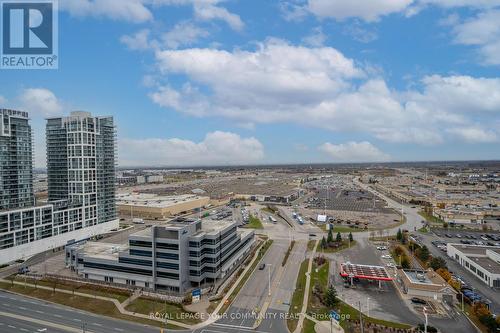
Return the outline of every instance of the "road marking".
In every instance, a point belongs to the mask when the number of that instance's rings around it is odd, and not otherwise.
[[[24,328],[20,328],[21,331],[28,332],[28,330]]]
[[[100,326],[101,328],[102,324],[97,323],[93,323],[93,325],[98,326]]]
[[[114,328],[115,330],[123,332],[124,330],[120,328]]]
[[[27,308],[21,306],[17,308],[19,308],[19,309],[23,310],[27,310]]]
[[[75,318],[72,320],[75,321],[80,322],[82,320]]]
[[[53,314],[54,317],[62,318],[62,316],[57,314]]]
[[[44,312],[39,310],[34,311],[40,314],[44,314]]]
[[[12,329],[16,329],[16,327],[11,325],[8,325],[8,327]]]

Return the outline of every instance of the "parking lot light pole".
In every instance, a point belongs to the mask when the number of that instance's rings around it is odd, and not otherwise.
[[[464,312],[464,295],[461,291],[461,300],[462,308],[462,312]]]

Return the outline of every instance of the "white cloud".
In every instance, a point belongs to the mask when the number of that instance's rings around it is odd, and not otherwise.
[[[307,36],[302,39],[305,44],[315,47],[322,47],[325,42],[327,38],[327,37],[323,32],[321,27],[317,27],[315,28],[314,28],[311,34]]]
[[[427,76],[421,80],[419,89],[400,91],[391,90],[383,79],[366,77],[368,72],[334,49],[329,47],[311,48],[290,45],[282,41],[271,40],[259,45],[255,51],[202,49],[191,49],[160,51],[156,53],[157,63],[162,75],[179,74],[186,75],[189,81],[179,88],[169,85],[161,86],[150,94],[151,99],[161,106],[198,117],[215,116],[227,117],[238,123],[261,123],[290,122],[340,132],[345,131],[363,133],[388,142],[413,142],[426,145],[444,143],[451,134],[443,131],[443,127],[463,127],[467,124],[477,123],[488,130],[498,117],[500,106],[500,78],[476,78],[468,76]]]
[[[194,8],[195,14],[198,19],[205,20],[209,20],[218,19],[226,22],[232,29],[237,30],[241,30],[244,28],[244,24],[240,17],[240,16],[230,12],[226,9],[215,5],[220,1],[213,0],[211,1],[204,0],[206,1],[194,1]]]
[[[71,15],[79,17],[88,16],[105,17],[117,20],[131,21],[137,23],[148,21],[152,19],[152,14],[148,8],[145,5],[143,0],[93,0],[64,0],[59,3],[60,8],[69,12]]]
[[[455,36],[454,41],[459,44],[477,46],[479,47],[479,53],[482,59],[480,60],[487,65],[500,65],[500,10],[488,10],[490,11],[482,12],[473,18],[461,23],[456,23],[453,29]]]
[[[329,17],[341,20],[353,17],[357,17],[369,22],[377,21],[382,16],[404,11],[414,0],[372,0],[368,1],[364,0],[338,0],[334,1],[328,0],[309,0],[308,5],[309,10],[318,17]]]
[[[230,12],[225,8],[218,5],[224,0],[65,0],[60,2],[60,8],[68,12],[72,15],[78,17],[92,16],[97,17],[104,17],[112,19],[140,23],[151,21],[154,17],[149,7],[192,5],[195,17],[200,20],[208,21],[213,20],[220,20],[226,22],[233,30],[243,30],[244,24],[239,15]]]
[[[390,156],[384,153],[367,141],[358,142],[350,141],[350,142],[339,144],[333,144],[329,142],[325,143],[318,147],[319,150],[332,158],[334,162],[382,162],[390,160]]]
[[[148,50],[153,46],[150,41],[149,38],[150,33],[149,29],[144,29],[139,31],[132,35],[123,35],[120,39],[121,42],[126,45],[129,49],[134,50]]]
[[[29,112],[34,115],[40,115],[44,117],[50,117],[59,115],[63,112],[63,107],[61,103],[52,91],[44,88],[29,88],[25,89],[19,97],[21,103],[21,107]]]
[[[210,34],[205,30],[197,26],[190,22],[182,22],[175,25],[171,30],[164,34],[162,38],[164,43],[168,48],[172,48],[176,49],[180,46],[191,45],[198,41],[201,38],[207,37]]]
[[[119,155],[121,165],[183,166],[206,165],[228,165],[249,164],[258,162],[262,160],[264,156],[264,147],[255,137],[243,138],[237,134],[229,132],[215,131],[207,134],[202,142],[195,142],[178,138],[164,139],[124,139],[119,142],[120,146]]]
[[[367,22],[373,22],[378,21],[381,17],[392,14],[403,14],[408,17],[414,16],[424,9],[429,6],[435,6],[448,9],[455,8],[467,7],[475,9],[486,9],[493,8],[500,5],[500,0],[372,0],[368,1],[362,0],[308,0],[307,4],[303,6],[290,3],[280,6],[286,9],[285,13],[300,13],[304,10],[307,10],[320,18],[333,18],[337,20],[343,20],[349,18],[359,18]]]
[[[498,137],[496,133],[492,130],[486,130],[477,126],[472,127],[466,127],[452,128],[447,131],[456,136],[466,142],[471,143],[492,143],[498,141]]]

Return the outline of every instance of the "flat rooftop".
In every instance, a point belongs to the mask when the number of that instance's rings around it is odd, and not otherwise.
[[[85,256],[90,256],[94,258],[97,258],[109,260],[118,260],[118,256],[119,252],[124,251],[128,249],[128,244],[114,244],[110,243],[90,242],[85,243],[80,246],[83,251]]]
[[[199,200],[205,199],[209,198],[192,194],[188,194],[169,196],[164,196],[146,193],[142,193],[138,194],[134,193],[128,193],[126,194],[117,194],[117,205],[127,205],[141,207],[147,207],[166,208],[174,206],[178,204],[186,203]]]
[[[474,257],[467,257],[471,260],[476,263],[485,270],[491,273],[496,274],[500,274],[500,264],[493,260],[487,257],[480,257],[482,258]]]
[[[499,247],[491,246],[469,245],[459,244],[454,243],[449,245],[454,247],[466,255],[470,254],[471,255],[481,255],[486,256],[486,251],[489,250],[497,253],[500,254],[500,249]]]

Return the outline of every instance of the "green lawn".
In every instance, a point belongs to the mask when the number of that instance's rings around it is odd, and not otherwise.
[[[314,249],[314,245],[315,247],[316,240],[309,240],[307,246],[308,251],[313,251]]]
[[[103,286],[95,285],[64,280],[58,280],[50,278],[39,280],[32,279],[28,278],[25,279],[22,275],[18,275],[15,280],[17,281],[30,283],[48,287],[66,290],[98,296],[113,298],[117,299],[121,303],[122,303],[131,296],[131,292],[125,290]]]
[[[302,333],[315,333],[315,323],[312,321],[308,319],[305,319],[304,321],[303,330],[302,328]]]
[[[182,322],[188,324],[195,324],[200,322],[200,318],[192,312],[185,311],[182,306],[178,304],[166,303],[160,300],[156,300],[149,298],[141,297],[130,303],[126,308],[126,310],[133,312],[149,315],[149,314],[158,312],[163,315],[167,314],[167,318],[176,321]]]
[[[137,323],[145,324],[154,326],[163,327],[164,325],[160,322],[121,314],[112,302],[80,296],[74,296],[58,292],[53,293],[52,291],[38,288],[16,285],[12,286],[10,282],[0,282],[0,288],[6,290],[36,298],[46,301],[60,304],[100,315],[107,316],[130,321]],[[179,327],[172,325],[168,325],[168,328],[175,329],[180,329]]]
[[[318,267],[314,262],[313,265],[311,275],[311,282],[310,286],[309,295],[308,310],[307,308],[308,313],[312,313],[321,314],[328,313],[328,309],[324,307],[321,303],[317,302],[317,300],[313,294],[313,289],[315,285],[318,285],[325,289],[328,287],[328,283],[329,263],[327,260],[323,265]]]
[[[251,215],[249,218],[249,223],[244,226],[244,228],[261,229],[263,229],[263,225],[261,221],[256,217]]]
[[[287,325],[291,333],[297,328],[298,319],[295,318],[297,313],[300,313],[302,305],[304,298],[304,294],[306,282],[306,274],[309,260],[304,260],[301,264],[298,275],[294,292],[292,296],[289,312],[289,318],[287,321]]]

